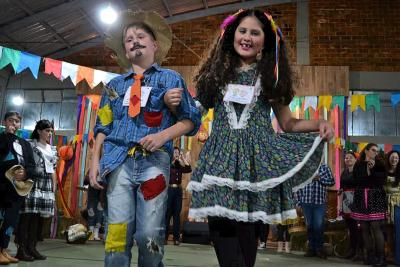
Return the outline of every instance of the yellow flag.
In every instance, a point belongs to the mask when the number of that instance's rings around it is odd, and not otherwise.
[[[365,100],[366,96],[362,94],[351,95],[351,110],[352,112],[356,110],[358,105],[359,106],[364,112],[366,109],[366,102]]]
[[[328,110],[330,110],[330,109],[332,102],[332,96],[319,96],[318,109],[322,108],[320,107],[324,107]]]

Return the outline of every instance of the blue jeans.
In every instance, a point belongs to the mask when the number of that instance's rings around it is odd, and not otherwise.
[[[179,241],[180,239],[180,217],[182,206],[182,202],[183,194],[182,189],[183,188],[179,187],[174,188],[170,187],[168,189],[168,203],[166,221],[166,239],[168,236],[168,230],[171,217],[173,218],[173,237],[174,241]]]
[[[307,228],[307,234],[309,243],[308,247],[310,251],[320,251],[323,249],[324,235],[324,219],[326,208],[326,204],[315,204],[301,203],[301,204],[306,222]]]
[[[110,174],[108,179],[107,196],[107,226],[105,246],[105,267],[129,267],[132,257],[131,250],[134,238],[138,243],[138,267],[163,267],[162,259],[164,252],[165,218],[167,199],[167,186],[169,182],[170,164],[170,159],[169,154],[163,151],[157,151],[146,156],[137,151],[133,157],[128,157],[123,164]]]

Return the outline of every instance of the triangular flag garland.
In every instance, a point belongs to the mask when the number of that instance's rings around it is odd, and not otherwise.
[[[289,105],[290,110],[294,112],[299,109],[303,111],[310,111],[309,107],[316,111],[323,107],[328,111],[330,110],[334,110],[336,106],[342,111],[347,111],[347,104],[350,105],[350,111],[353,112],[360,108],[360,110],[365,111],[369,110],[372,106],[376,112],[381,112],[381,103],[380,96],[377,92],[372,94],[354,94],[350,96],[350,102],[346,96],[331,96],[327,95],[321,96],[295,96]],[[391,104],[394,109],[400,101],[400,93],[391,93]],[[314,112],[314,119],[318,119],[318,112]]]
[[[66,62],[48,58],[43,59],[39,56],[22,51],[15,50],[10,48],[0,46],[0,70],[10,64],[11,64],[16,73],[20,73],[26,69],[29,69],[37,80],[40,67],[43,61],[44,65],[44,73],[55,76],[58,79],[62,81],[69,77],[74,85],[83,80],[86,80],[91,89],[101,83],[105,84],[115,77],[119,76],[119,74],[111,73],[73,64]]]

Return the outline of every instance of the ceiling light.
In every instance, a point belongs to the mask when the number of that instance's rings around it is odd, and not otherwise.
[[[111,24],[115,22],[117,18],[117,13],[109,4],[107,7],[103,8],[100,12],[100,18],[102,22],[107,24]]]
[[[12,98],[12,103],[17,106],[20,106],[24,104],[24,99],[20,96],[16,96]]]

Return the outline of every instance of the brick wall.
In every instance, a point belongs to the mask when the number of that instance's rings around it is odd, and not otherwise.
[[[310,61],[311,65],[346,65],[350,66],[350,70],[357,71],[400,71],[400,1],[396,0],[360,0],[356,1],[336,0],[311,0],[309,6],[310,14]]]
[[[310,65],[319,65],[350,66],[350,71],[400,71],[400,21],[399,17],[400,11],[400,0],[309,0],[309,15]],[[174,34],[180,42],[174,38],[172,47],[164,64],[168,66],[181,66],[196,65],[200,60],[198,56],[202,57],[212,44],[221,23],[227,14],[223,14],[184,22],[171,25]],[[267,8],[283,31],[292,62],[296,62],[296,3],[268,6]],[[65,61],[88,66],[109,66],[117,64],[111,57],[111,51],[103,46],[87,49],[64,58]],[[187,47],[194,51],[193,54]]]

